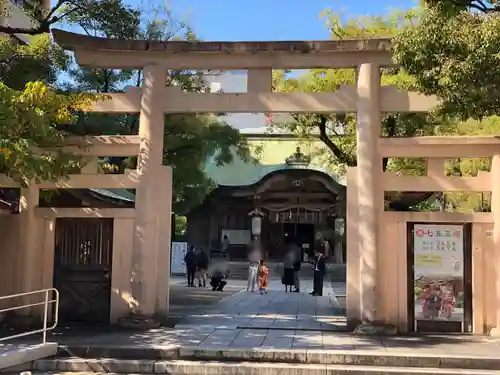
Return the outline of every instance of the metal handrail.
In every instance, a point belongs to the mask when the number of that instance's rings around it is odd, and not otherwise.
[[[53,287],[49,289],[46,289],[23,293],[16,294],[5,296],[0,296],[0,301],[14,298],[23,297],[44,293],[45,298],[43,302],[26,304],[4,309],[0,309],[0,314],[7,312],[32,307],[44,305],[43,328],[4,337],[0,337],[0,342],[12,339],[36,334],[42,332],[42,343],[45,344],[47,337],[47,332],[52,330],[58,325],[59,299],[59,291]],[[49,317],[48,318],[49,304],[55,304],[54,321],[50,327],[47,326]],[[54,293],[55,298],[49,299],[49,293]]]

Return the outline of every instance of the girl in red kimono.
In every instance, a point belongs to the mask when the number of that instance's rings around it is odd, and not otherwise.
[[[429,302],[429,298],[431,294],[431,287],[430,285],[426,285],[423,292],[421,296],[421,304],[423,315],[424,318],[428,318],[430,317],[429,306],[428,307]]]
[[[259,290],[261,295],[265,293],[266,295],[267,293],[268,281],[268,277],[269,271],[263,260],[261,260],[260,263],[258,272],[259,280]]]
[[[451,286],[447,286],[443,288],[442,296],[443,294],[442,301],[442,309],[445,314],[447,319],[450,319],[452,315],[454,308],[455,303],[455,299],[452,287]]]

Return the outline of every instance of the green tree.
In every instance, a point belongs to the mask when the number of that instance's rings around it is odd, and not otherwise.
[[[167,114],[165,118],[164,147],[164,164],[174,166],[174,193],[173,200],[175,213],[182,214],[202,201],[213,187],[213,183],[204,172],[205,161],[213,156],[220,165],[231,162],[235,153],[246,159],[250,156],[245,138],[236,130],[221,121],[216,116],[195,114]],[[140,10],[117,0],[101,0],[94,3],[95,7],[90,14],[75,12],[68,17],[68,22],[81,27],[83,31],[89,35],[127,39],[170,40],[174,39],[195,40],[194,32],[184,23],[176,21],[168,9],[164,7],[153,8],[146,16]],[[121,70],[76,68],[72,70],[70,86],[77,91],[84,89],[97,93],[122,91],[126,85],[140,86],[142,79],[142,71],[125,71]],[[103,114],[87,113],[80,116],[78,123],[69,129],[76,134],[137,134],[139,125],[138,114],[113,116]],[[175,84],[181,86],[184,90],[201,92],[207,89],[201,72],[185,71],[169,71],[167,85]],[[107,161],[119,171],[126,167],[135,167],[135,158],[111,158]],[[127,22],[115,23],[116,16]]]
[[[25,186],[32,180],[56,180],[83,166],[81,159],[57,149],[57,144],[64,140],[66,133],[57,129],[57,125],[74,123],[77,119],[75,113],[89,105],[96,98],[89,94],[72,94],[68,95],[59,93],[53,87],[58,72],[67,66],[68,58],[62,51],[51,43],[48,35],[40,35],[32,39],[32,43],[28,45],[21,45],[11,38],[5,36],[0,39],[0,171]]]
[[[0,12],[0,17],[5,18],[9,18],[12,12],[12,7],[21,6],[26,14],[33,20],[30,25],[21,27],[11,26],[4,23],[0,24],[0,33],[11,35],[15,34],[36,35],[48,33],[51,26],[63,20],[71,14],[77,12],[84,13],[86,9],[93,6],[93,1],[83,0],[58,0],[51,6],[51,0],[26,0],[14,4],[9,1],[3,1]],[[117,18],[115,22],[121,22]]]
[[[24,45],[17,42],[14,38],[6,37],[0,37],[0,80],[12,89],[22,90],[28,81],[41,81],[49,85],[55,85],[58,73],[67,69],[70,59],[68,55],[58,47],[52,43],[48,34],[43,34],[30,38],[30,43]]]
[[[438,111],[449,116],[459,116],[464,119],[495,115],[499,113],[500,105],[498,94],[500,87],[500,66],[499,62],[500,44],[498,33],[500,26],[499,7],[497,1],[429,1],[418,22],[409,27],[393,39],[394,61],[415,78],[414,87],[425,94],[438,96],[442,101]]]
[[[451,133],[462,135],[498,135],[500,130],[498,117],[500,106],[498,99],[498,91],[500,87],[498,58],[500,50],[500,41],[497,34],[500,24],[498,14],[500,10],[499,3],[495,1],[427,0],[418,23],[413,24],[393,39],[394,61],[414,78],[413,88],[427,95],[435,95],[442,101],[434,113],[442,115],[455,125]],[[465,193],[446,193],[446,199],[458,210],[490,210],[490,193]],[[447,162],[447,173],[465,176],[473,176],[482,170],[489,170],[490,161],[486,159],[476,159],[464,158]],[[464,120],[457,122],[457,118]]]
[[[291,114],[292,120],[277,125],[304,137],[318,136],[329,151],[327,162],[331,168],[341,174],[345,172],[345,167],[357,166],[356,153],[356,135],[355,116],[351,114]],[[344,16],[328,11],[324,13],[330,30],[332,39],[337,39],[380,37],[392,37],[417,21],[419,15],[417,10],[412,10],[405,12],[396,11],[385,17],[351,17],[344,21]],[[284,71],[277,71],[274,75],[274,88],[278,91],[290,92],[297,91],[315,92],[336,91],[342,85],[355,83],[355,69],[340,69],[334,70],[314,69],[298,77],[290,76]],[[428,135],[436,134],[440,128],[429,116],[411,113],[394,113],[385,115],[382,122],[382,135],[390,137],[403,136]],[[420,174],[425,170],[423,160],[394,159],[387,159],[383,161],[383,170],[395,170],[401,173]],[[382,79],[382,85],[393,84],[406,90],[414,81],[401,69],[384,69]],[[411,193],[396,197],[392,196],[388,197],[392,208],[399,210],[408,210],[412,206],[431,195]]]

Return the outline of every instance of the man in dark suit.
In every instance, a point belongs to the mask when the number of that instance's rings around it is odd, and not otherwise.
[[[315,250],[314,269],[313,267],[314,272],[313,281],[313,290],[311,294],[313,296],[322,296],[323,290],[323,283],[326,267],[323,254],[319,250]]]
[[[184,260],[186,267],[187,279],[188,283],[188,287],[194,287],[194,281],[197,265],[197,258],[194,252],[194,246],[190,246],[184,258]]]

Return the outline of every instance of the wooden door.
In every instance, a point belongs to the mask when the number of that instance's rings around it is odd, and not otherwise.
[[[83,218],[74,219],[61,218],[56,220],[56,245],[54,257],[54,287],[60,291],[60,301],[59,316],[61,322],[76,323],[109,323],[110,309],[113,226],[113,219]]]

